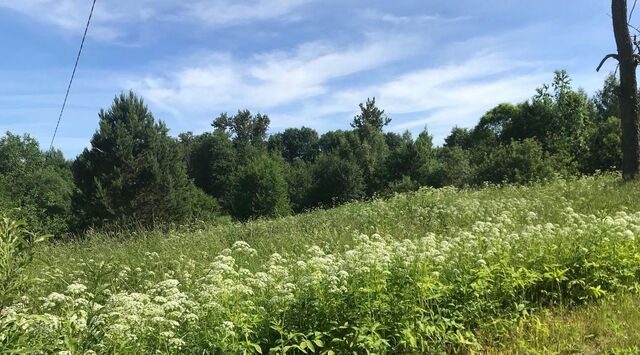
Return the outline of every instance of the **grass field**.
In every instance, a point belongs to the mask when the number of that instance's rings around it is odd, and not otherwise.
[[[2,310],[0,321],[0,352],[134,353],[373,353],[447,353],[465,352],[572,353],[637,353],[639,321],[637,293],[640,277],[640,184],[621,184],[615,176],[604,176],[525,187],[488,187],[476,190],[426,189],[410,194],[274,220],[186,229],[106,235],[97,233],[84,241],[40,245],[25,275],[28,282],[15,304]]]
[[[499,344],[494,343],[484,347],[487,353],[583,354],[640,354],[640,298],[636,295],[619,295],[615,297],[574,309],[565,309],[545,310],[522,322],[511,330],[508,335],[501,340]]]

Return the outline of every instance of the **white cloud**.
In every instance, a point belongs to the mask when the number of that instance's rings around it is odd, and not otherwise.
[[[35,20],[46,24],[55,26],[64,30],[80,34],[86,24],[87,19],[91,5],[91,2],[80,0],[23,0],[19,1],[11,0],[0,0],[0,6],[22,14]],[[92,23],[91,36],[107,40],[114,40],[120,35],[118,30],[112,25],[118,17],[115,11],[111,11],[108,3],[97,2]]]
[[[178,118],[189,118],[183,123],[192,127],[196,121],[205,129],[212,116],[220,112],[245,108],[270,114],[273,128],[307,125],[318,129],[339,127],[346,128],[359,103],[370,97],[376,97],[380,106],[395,119],[390,129],[398,131],[407,129],[415,131],[424,127],[465,126],[473,125],[484,112],[501,102],[515,102],[529,98],[536,87],[549,78],[548,63],[536,61],[520,61],[504,52],[488,49],[467,55],[463,60],[456,60],[425,69],[411,69],[392,75],[379,73],[388,71],[392,62],[402,60],[411,46],[415,45],[414,41],[388,38],[342,49],[321,43],[312,43],[301,46],[294,51],[260,54],[243,62],[227,54],[211,54],[178,68],[161,68],[166,74],[150,74],[146,77],[129,80],[126,84],[139,92],[156,107]],[[336,117],[342,117],[340,122],[330,122]]]
[[[246,107],[262,110],[276,107],[326,94],[329,90],[332,81],[377,68],[401,58],[407,55],[406,47],[413,42],[409,39],[388,39],[372,40],[361,45],[340,49],[321,43],[308,43],[290,52],[273,52],[257,55],[243,62],[225,54],[212,54],[201,58],[188,65],[178,68],[168,68],[165,75],[151,74],[141,79],[130,79],[125,84],[140,92],[148,99],[158,105],[181,109],[201,111],[230,110]]]
[[[362,17],[369,20],[380,21],[392,24],[410,24],[430,22],[453,22],[468,20],[471,17],[465,16],[446,17],[436,13],[434,14],[423,14],[399,15],[383,12],[373,9],[367,9],[362,12]]]
[[[205,23],[211,25],[225,25],[237,23],[244,23],[255,20],[269,19],[285,15],[291,12],[298,7],[310,1],[308,0],[256,0],[239,2],[231,0],[202,0],[186,5],[187,10],[186,14],[199,19]]]
[[[91,29],[90,36],[109,41],[114,41],[123,36],[128,24],[133,26],[152,21],[190,22],[202,25],[227,26],[259,20],[265,20],[285,16],[311,0],[258,0],[244,1],[241,5],[238,1],[224,0],[202,0],[187,2],[176,0],[102,0],[97,2]],[[86,23],[91,3],[86,0],[0,0],[0,8],[5,8],[22,14],[42,23],[55,26],[63,30],[80,34]]]
[[[526,99],[532,95],[536,86],[548,79],[550,73],[540,70],[541,62],[525,62],[514,60],[504,53],[493,53],[481,52],[473,54],[465,60],[432,68],[409,71],[376,85],[346,87],[314,100],[304,102],[298,116],[313,119],[336,115],[344,115],[345,125],[357,108],[357,103],[376,96],[378,104],[392,117],[396,116],[409,117],[402,120],[396,118],[392,123],[391,130],[419,129],[431,124],[469,125],[474,124],[482,114],[500,102],[514,102]]]

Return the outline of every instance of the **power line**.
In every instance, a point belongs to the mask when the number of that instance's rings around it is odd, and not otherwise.
[[[93,0],[92,6],[90,12],[86,25],[82,39],[70,80],[67,88],[65,96],[59,116],[57,122],[51,141],[49,150],[52,150],[54,141],[55,140],[62,116],[64,112],[70,91],[75,75],[81,55],[84,45],[89,27],[91,21],[95,6],[97,0]]]
[[[637,4],[637,0],[634,0],[634,2],[631,10],[629,15],[628,22],[630,22],[634,11]]]

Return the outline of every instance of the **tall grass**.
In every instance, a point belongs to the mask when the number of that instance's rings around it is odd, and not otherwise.
[[[428,189],[383,200],[352,204],[331,210],[319,210],[300,216],[238,224],[230,223],[198,229],[132,233],[126,236],[94,235],[81,242],[42,245],[26,274],[29,281],[19,300],[3,310],[0,320],[0,346],[3,351],[129,353],[348,353],[431,353],[482,350],[478,335],[498,341],[522,320],[543,307],[569,307],[637,288],[640,277],[640,185],[619,183],[614,175],[524,187],[488,187],[478,190]]]

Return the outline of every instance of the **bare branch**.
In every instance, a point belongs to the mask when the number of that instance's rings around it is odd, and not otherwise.
[[[610,58],[615,58],[613,59],[619,60],[619,58],[617,54],[607,54],[602,60],[598,66],[596,70],[598,72],[606,61],[607,60]]]

